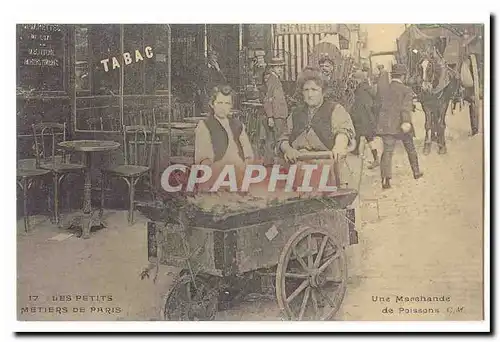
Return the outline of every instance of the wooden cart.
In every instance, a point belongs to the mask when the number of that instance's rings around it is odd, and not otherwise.
[[[162,203],[140,205],[138,209],[148,217],[148,257],[151,264],[175,266],[183,269],[166,298],[164,308],[164,319],[169,320],[212,320],[224,302],[224,295],[245,294],[265,290],[260,287],[265,279],[276,285],[272,291],[285,318],[293,320],[325,320],[334,316],[341,304],[346,290],[347,270],[345,247],[357,242],[357,233],[354,226],[355,209],[347,209],[357,195],[356,190],[340,189],[334,195],[305,199],[296,198],[261,209],[219,215],[195,210],[191,216],[182,209],[175,214]]]

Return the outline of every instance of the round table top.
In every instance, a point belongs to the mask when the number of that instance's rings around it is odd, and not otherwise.
[[[206,119],[206,116],[197,116],[195,117],[187,117],[183,119],[185,121],[183,122],[192,123],[196,123],[196,124],[200,121]]]
[[[44,175],[50,173],[48,172],[52,172],[50,170],[40,169],[17,169],[17,177],[32,177]]]
[[[58,145],[65,149],[74,151],[91,152],[96,152],[109,151],[117,149],[121,146],[118,142],[103,140],[74,140],[61,142]]]
[[[194,159],[193,157],[181,156],[172,156],[169,158],[169,162],[173,165],[174,164],[191,165],[194,163]]]
[[[196,128],[197,124],[197,121],[196,123],[192,122],[173,122],[169,123],[167,122],[163,122],[159,124],[165,127],[158,127],[156,131],[158,133],[162,131],[163,128],[163,130],[167,130],[168,133],[168,129],[169,125],[172,129],[183,130],[187,130]]]

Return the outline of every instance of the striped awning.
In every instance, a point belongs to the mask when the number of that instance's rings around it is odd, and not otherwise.
[[[274,54],[281,57],[285,60],[284,73],[284,79],[287,81],[295,81],[301,70],[307,66],[309,62],[309,56],[315,46],[329,36],[335,36],[335,45],[340,48],[342,46],[341,42],[349,41],[350,37],[350,30],[346,24],[273,24],[274,41],[273,44],[274,50]]]
[[[275,36],[276,35],[307,34],[339,34],[345,39],[350,40],[350,30],[346,24],[275,24],[273,28]]]

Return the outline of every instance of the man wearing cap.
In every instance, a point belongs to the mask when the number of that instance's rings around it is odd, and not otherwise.
[[[397,64],[393,66],[391,74],[392,80],[389,85],[387,93],[383,95],[377,126],[377,135],[381,136],[383,142],[384,150],[382,154],[380,163],[382,183],[382,188],[387,189],[391,187],[390,180],[392,177],[392,158],[395,144],[397,140],[401,140],[407,153],[411,168],[415,179],[422,177],[423,175],[419,168],[418,157],[414,144],[413,138],[414,134],[411,118],[412,107],[413,103],[412,98],[412,90],[403,83],[407,73],[405,65],[401,64]]]
[[[286,125],[285,121],[288,116],[288,108],[280,78],[283,76],[284,59],[274,57],[267,65],[267,68],[265,72],[265,77],[266,93],[263,102],[263,107],[266,115],[262,127],[264,128],[263,137],[265,139],[264,144],[264,165],[270,165],[274,164],[274,150],[277,139],[283,134],[285,125]]]
[[[321,71],[327,81],[328,86],[326,90],[325,98],[334,100],[339,102],[340,98],[335,93],[335,76],[334,78],[335,70],[335,63],[332,57],[328,54],[322,54],[319,59],[318,63]]]

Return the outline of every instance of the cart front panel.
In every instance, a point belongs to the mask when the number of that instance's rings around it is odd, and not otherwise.
[[[150,262],[156,262],[157,259],[160,264],[187,269],[189,260],[194,272],[202,272],[217,276],[222,276],[223,267],[220,266],[220,256],[216,254],[218,250],[223,250],[223,246],[218,246],[221,242],[220,233],[211,229],[196,228],[192,228],[189,233],[185,235],[185,244],[180,232],[171,232],[162,222],[154,222],[150,221],[148,224],[148,256]]]
[[[343,246],[348,246],[350,243],[350,226],[349,221],[346,216],[347,210],[344,209],[340,210],[327,210],[312,214],[301,216],[289,216],[282,220],[274,221],[252,226],[244,227],[236,230],[237,234],[236,236],[237,250],[236,254],[239,274],[259,269],[272,267],[276,265],[283,248],[291,236],[297,231],[303,227],[308,226],[327,230],[336,237]]]
[[[284,215],[283,219],[264,222],[231,229],[216,229],[204,227],[191,227],[188,232],[171,231],[164,222],[148,222],[148,256],[150,261],[181,268],[188,268],[188,258],[194,271],[219,276],[237,275],[256,270],[275,266],[284,247],[292,235],[300,229],[307,226],[328,231],[344,246],[357,242],[357,234],[354,228],[354,209],[326,209],[305,215],[299,213]]]

